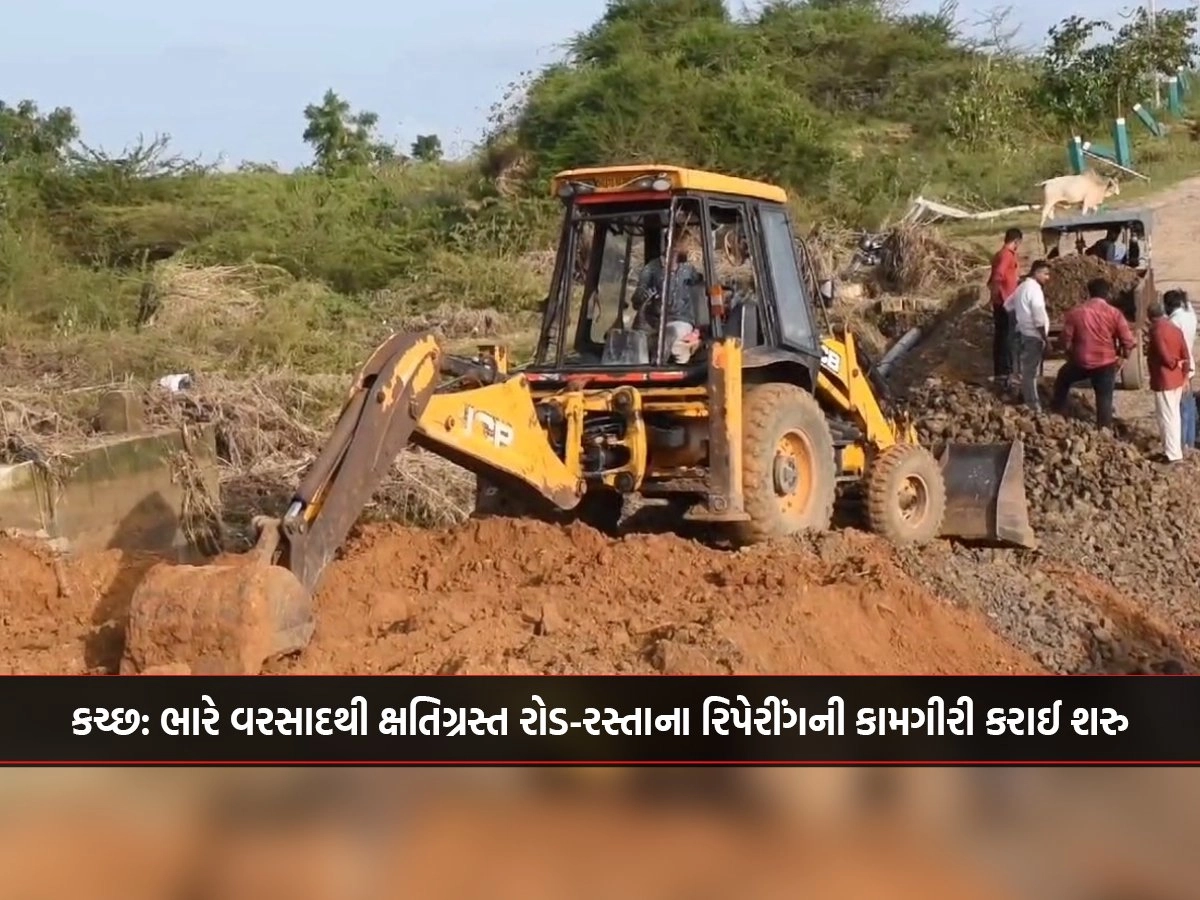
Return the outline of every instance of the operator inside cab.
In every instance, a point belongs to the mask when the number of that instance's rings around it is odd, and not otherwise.
[[[649,260],[642,269],[632,299],[632,305],[635,312],[633,328],[657,335],[661,312],[667,317],[664,329],[665,347],[672,363],[679,365],[687,364],[702,342],[696,319],[696,291],[703,291],[704,279],[702,273],[690,262],[688,250],[683,244],[687,235],[682,227],[677,225],[671,240],[673,248],[668,296],[662,301],[663,284],[667,280],[661,255]]]
[[[1127,254],[1127,249],[1121,238],[1123,229],[1120,225],[1108,227],[1105,237],[1099,240],[1086,250],[1085,255],[1092,256],[1113,264],[1121,264],[1125,262]]]

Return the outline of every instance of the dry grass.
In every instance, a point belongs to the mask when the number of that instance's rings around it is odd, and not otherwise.
[[[346,396],[347,379],[334,376],[305,376],[293,373],[271,373],[244,380],[217,375],[199,377],[191,389],[174,394],[156,385],[125,384],[141,394],[148,426],[181,428],[187,435],[197,426],[210,424],[215,428],[221,489],[219,498],[210,496],[192,459],[184,453],[173,461],[173,477],[185,488],[185,529],[197,547],[208,549],[247,539],[251,517],[258,514],[281,515],[303,473],[323,445]],[[68,393],[7,388],[0,391],[0,458],[9,463],[32,460],[58,476],[71,465],[72,454],[102,441],[94,420],[98,396],[113,384]],[[386,518],[424,525],[449,525],[467,518],[472,508],[475,480],[470,473],[436,456],[413,450],[400,454],[366,511],[367,518]]]
[[[938,229],[926,226],[901,225],[890,232],[884,244],[882,258],[877,275],[881,287],[888,292],[910,295],[938,296],[971,280],[984,262],[961,248],[950,244]]]
[[[234,525],[244,525],[253,514],[281,514],[304,471],[324,444],[346,397],[347,381],[338,377],[271,373],[248,381],[217,376],[199,379],[192,390],[173,394],[158,390],[147,392],[148,419],[157,424],[211,423],[215,427],[222,470],[222,493],[226,516]],[[400,454],[367,510],[368,517],[396,519],[414,524],[443,525],[460,521],[470,514],[474,488],[473,475],[442,459],[413,449]]]
[[[491,308],[474,308],[441,304],[431,310],[404,317],[400,322],[399,331],[432,331],[440,337],[449,340],[469,338],[490,338],[512,330],[515,318]]]
[[[858,241],[856,232],[839,224],[824,221],[821,225],[814,227],[805,242],[813,258],[814,265],[822,278],[832,278],[847,268],[854,258],[857,249]]]
[[[71,454],[87,447],[95,431],[96,394],[74,391],[64,392],[41,384],[27,388],[6,387],[0,390],[0,463],[12,464],[32,461],[47,469],[62,473],[69,468]]]
[[[876,362],[886,353],[889,345],[889,339],[881,330],[878,323],[878,312],[876,307],[870,304],[855,304],[836,303],[829,310],[829,317],[832,322],[845,328],[854,336],[861,353],[865,352],[869,359]]]
[[[198,267],[175,261],[167,261],[154,267],[150,285],[148,308],[143,313],[143,323],[146,327],[171,332],[198,329],[219,329],[241,324],[261,315],[263,311],[262,289],[271,282],[291,282],[291,275],[279,267],[257,265]]]

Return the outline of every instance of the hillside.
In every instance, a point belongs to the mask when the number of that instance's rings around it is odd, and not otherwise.
[[[773,2],[747,18],[733,18],[718,0],[619,0],[593,27],[573,40],[568,57],[513,89],[496,109],[490,134],[474,159],[442,163],[437,136],[423,135],[406,154],[376,141],[374,114],[355,110],[332,91],[296,117],[315,158],[309,170],[283,174],[255,163],[225,174],[173,155],[166,140],[137,145],[116,157],[88,150],[68,108],[42,113],[29,103],[0,107],[0,338],[17,367],[62,367],[69,350],[71,379],[273,367],[345,373],[387,329],[449,318],[457,334],[510,323],[544,295],[556,214],[544,188],[546,175],[560,166],[656,158],[777,180],[792,190],[802,227],[870,226],[896,214],[915,192],[968,206],[1029,201],[1035,182],[1063,171],[1067,135],[1103,132],[1101,122],[1121,108],[1115,98],[1150,96],[1141,72],[1190,64],[1196,11],[1160,14],[1156,42],[1147,44],[1145,22],[1136,18],[1116,33],[1073,19],[1050,33],[1047,51],[1031,58],[1007,49],[1002,22],[990,42],[967,41],[950,6],[940,15],[895,16],[874,0]],[[1137,164],[1160,181],[1200,164],[1200,149],[1182,129],[1165,140],[1134,133]],[[483,317],[454,311],[467,307],[495,311]],[[1099,44],[1082,50],[1089,33]]]

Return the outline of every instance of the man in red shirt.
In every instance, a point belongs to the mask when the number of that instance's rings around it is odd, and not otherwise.
[[[1012,327],[1010,315],[1004,308],[1004,301],[1017,290],[1019,278],[1019,265],[1017,252],[1023,236],[1019,228],[1010,228],[1005,233],[1003,247],[993,256],[988,284],[994,323],[993,348],[993,375],[998,387],[1005,383],[1012,372]]]
[[[1089,298],[1069,311],[1063,321],[1062,341],[1067,354],[1067,361],[1059,371],[1054,384],[1052,408],[1061,415],[1064,411],[1070,390],[1078,381],[1089,380],[1095,396],[1097,424],[1099,428],[1111,428],[1113,420],[1113,396],[1120,363],[1134,348],[1134,339],[1128,323],[1121,311],[1111,304],[1111,286],[1106,279],[1093,279],[1087,286]]]
[[[1166,316],[1163,304],[1155,300],[1148,310],[1150,321],[1147,362],[1151,389],[1154,393],[1155,410],[1163,443],[1165,461],[1172,464],[1183,459],[1180,400],[1190,375],[1191,363],[1191,352],[1181,330]]]

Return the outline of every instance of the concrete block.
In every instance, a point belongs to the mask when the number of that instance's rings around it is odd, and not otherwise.
[[[61,467],[49,472],[32,462],[0,467],[0,527],[36,536],[40,533],[64,541],[72,550],[87,551],[106,549],[168,553],[183,561],[194,556],[182,528],[185,487],[177,481],[173,460],[176,454],[189,452],[205,486],[216,498],[219,488],[214,428],[208,426],[194,430],[188,440],[180,430],[163,430],[151,434],[110,439],[96,447],[74,455]]]
[[[140,397],[134,391],[122,390],[113,390],[102,395],[99,402],[99,424],[102,431],[112,434],[139,434],[145,430],[144,411]]]

